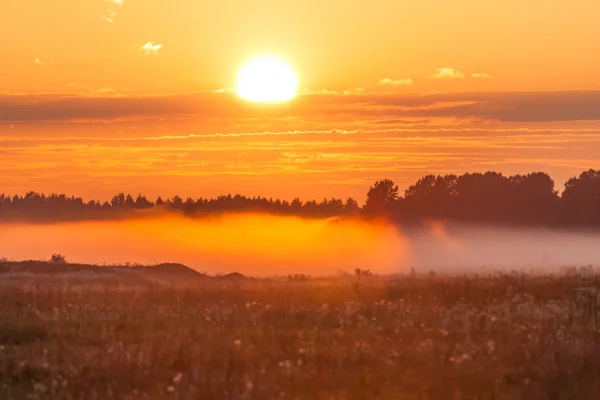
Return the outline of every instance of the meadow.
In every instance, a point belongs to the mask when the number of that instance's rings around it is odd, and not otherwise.
[[[92,272],[86,277],[49,278],[38,274],[4,276],[0,283],[0,399],[498,399],[588,399],[600,397],[600,279],[592,268],[574,268],[551,275],[536,275],[519,272],[454,275],[412,274],[392,277],[355,275],[318,279],[299,275],[288,278],[268,279],[151,281],[143,282],[95,279]]]

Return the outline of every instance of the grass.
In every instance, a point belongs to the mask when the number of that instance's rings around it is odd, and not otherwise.
[[[224,282],[210,281],[188,285],[90,286],[62,283],[0,285],[0,399],[472,399],[542,398],[547,399],[594,399],[600,397],[600,279],[592,273],[553,276],[513,275],[444,277],[356,278]]]

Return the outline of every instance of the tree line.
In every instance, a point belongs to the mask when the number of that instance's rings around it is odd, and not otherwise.
[[[291,201],[260,197],[251,197],[230,194],[213,198],[183,198],[176,196],[166,199],[159,197],[153,201],[140,194],[135,197],[124,193],[117,194],[109,201],[85,201],[81,198],[59,194],[46,195],[34,192],[11,196],[0,194],[0,219],[74,219],[118,217],[136,210],[161,209],[181,212],[191,217],[223,212],[263,212],[275,214],[320,217],[359,215],[367,217],[384,217],[398,221],[417,221],[427,219],[436,219],[472,222],[521,224],[526,225],[545,225],[600,226],[600,170],[590,169],[567,181],[563,192],[559,194],[551,177],[542,171],[523,175],[505,176],[499,172],[470,173],[459,175],[426,175],[410,186],[401,194],[397,185],[390,179],[378,180],[368,191],[366,201],[362,206],[351,197],[344,200],[338,198],[304,201],[297,198]]]
[[[320,201],[312,200],[304,202],[297,198],[291,201],[260,197],[249,197],[242,195],[225,195],[214,198],[190,198],[184,199],[178,196],[165,199],[159,197],[154,201],[149,200],[145,195],[139,194],[135,197],[129,194],[121,193],[116,194],[111,200],[102,202],[93,200],[88,202],[79,197],[55,194],[47,195],[34,192],[29,192],[22,196],[8,196],[0,193],[0,219],[44,219],[49,220],[68,219],[103,218],[117,217],[141,210],[157,209],[180,212],[190,216],[198,216],[226,212],[257,212],[317,217],[326,217],[358,214],[362,211],[359,203],[351,197],[345,200],[332,198]]]

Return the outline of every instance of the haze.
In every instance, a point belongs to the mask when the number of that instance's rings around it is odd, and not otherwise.
[[[106,264],[130,262],[149,264],[165,262],[180,262],[207,274],[238,272],[253,276],[267,276],[306,273],[315,276],[334,275],[342,271],[353,272],[354,268],[368,269],[381,274],[407,273],[412,266],[421,273],[432,271],[451,273],[468,271],[526,269],[553,271],[563,266],[600,264],[600,234],[528,229],[488,228],[460,226],[449,227],[439,222],[427,224],[421,228],[397,227],[381,222],[329,219],[307,219],[251,214],[231,214],[216,217],[197,219],[158,215],[123,221],[115,221],[39,224],[16,223],[0,225],[0,255],[14,259],[47,259],[56,252],[66,255],[70,262]]]

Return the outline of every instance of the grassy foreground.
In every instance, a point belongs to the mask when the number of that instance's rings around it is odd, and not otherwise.
[[[568,276],[528,276],[517,273],[492,277],[355,278],[297,281],[197,282],[187,286],[163,285],[121,286],[62,282],[0,285],[0,399],[339,399],[521,399],[595,399],[600,397],[600,280],[594,274],[572,274]]]

